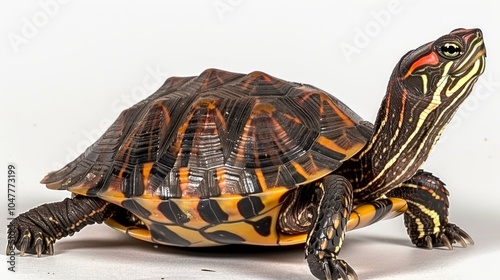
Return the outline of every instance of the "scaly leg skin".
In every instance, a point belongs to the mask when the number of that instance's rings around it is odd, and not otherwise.
[[[8,244],[6,250],[8,256],[16,247],[22,256],[26,253],[35,254],[39,257],[43,254],[47,254],[52,255],[54,252],[53,245],[55,241],[69,235],[70,236],[79,231],[88,224],[101,223],[107,219],[112,215],[114,206],[98,198],[92,197],[77,196],[71,199],[67,198],[61,202],[46,204],[39,206],[19,215],[8,226]]]
[[[419,247],[426,247],[430,249],[441,246],[445,246],[452,251],[452,244],[457,242],[463,247],[474,243],[471,237],[463,230],[454,224],[448,222],[448,212],[449,204],[448,197],[449,193],[444,184],[440,179],[428,172],[419,170],[411,179],[405,182],[399,187],[393,190],[386,195],[406,199],[409,207],[404,217],[406,227],[412,243]]]
[[[305,253],[312,274],[319,279],[341,279],[345,280],[358,278],[354,270],[344,261],[337,258],[344,240],[347,222],[352,208],[353,193],[351,184],[344,177],[336,175],[332,175],[326,177],[316,190],[316,194],[319,198],[319,204],[313,211],[313,219],[306,243]]]

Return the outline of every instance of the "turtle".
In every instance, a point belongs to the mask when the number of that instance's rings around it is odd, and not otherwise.
[[[455,29],[449,33],[406,53],[395,66],[375,122],[366,121],[333,95],[311,85],[285,81],[257,70],[247,75],[209,68],[196,77],[171,77],[152,95],[124,111],[102,136],[81,155],[58,171],[51,172],[40,181],[50,189],[71,191],[72,197],[59,202],[44,204],[19,215],[8,226],[7,255],[19,250],[21,254],[54,254],[54,241],[79,231],[86,225],[103,222],[135,238],[159,244],[188,247],[198,247],[237,244],[280,246],[304,243],[305,258],[312,274],[319,279],[358,279],[356,272],[348,263],[338,257],[347,231],[402,214],[411,242],[418,247],[444,246],[452,249],[455,242],[465,247],[475,242],[464,230],[448,221],[449,193],[440,178],[420,168],[461,103],[466,99],[485,67],[486,50],[480,29]]]

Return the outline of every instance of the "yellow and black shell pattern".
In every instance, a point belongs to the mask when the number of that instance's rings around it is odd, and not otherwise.
[[[159,90],[149,97],[123,112],[104,134],[79,157],[58,171],[49,173],[42,181],[50,189],[66,189],[77,195],[95,196],[128,210],[140,223],[127,223],[128,219],[115,215],[107,224],[136,238],[156,243],[180,246],[210,246],[226,244],[286,245],[304,242],[307,234],[285,235],[279,232],[277,221],[285,196],[298,187],[320,179],[337,168],[366,144],[368,134],[361,118],[341,102],[323,91],[309,85],[287,82],[260,72],[253,72],[247,75],[209,69],[197,77],[169,78]]]

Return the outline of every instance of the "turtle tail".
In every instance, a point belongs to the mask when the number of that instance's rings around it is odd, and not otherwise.
[[[8,256],[16,247],[20,252],[21,257],[25,253],[36,254],[39,256],[42,254],[53,254],[53,245],[55,241],[64,237],[73,235],[87,225],[97,223],[101,223],[111,217],[115,211],[115,205],[95,197],[76,196],[73,198],[67,198],[60,202],[46,204],[39,206],[19,215],[8,226],[8,243],[6,251]]]

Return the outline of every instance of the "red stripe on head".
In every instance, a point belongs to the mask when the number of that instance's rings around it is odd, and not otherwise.
[[[403,78],[404,79],[405,79],[412,74],[414,70],[423,65],[434,65],[438,64],[439,60],[438,55],[434,51],[424,56],[415,61],[410,67],[408,71]]]
[[[468,36],[463,37],[463,40],[467,43],[470,41],[468,40],[476,34],[472,33],[470,34],[466,35]]]

